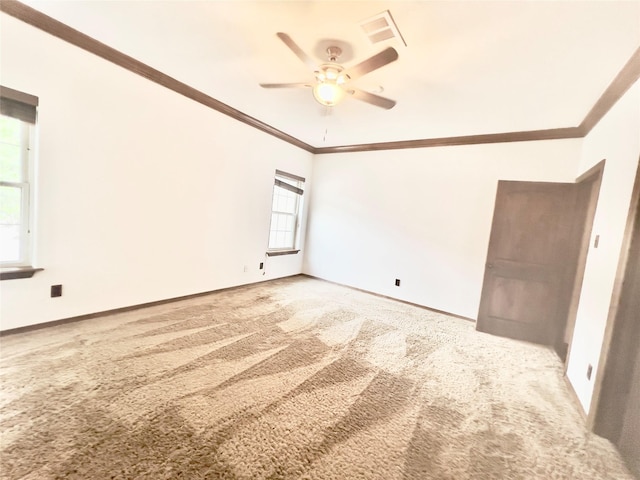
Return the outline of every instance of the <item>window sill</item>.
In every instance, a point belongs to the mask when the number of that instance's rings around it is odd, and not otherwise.
[[[290,255],[299,253],[300,250],[282,250],[278,251],[274,250],[275,251],[268,251],[267,250],[266,255],[270,257],[275,256]]]
[[[24,267],[6,267],[0,268],[0,280],[9,280],[25,278],[31,278],[36,273],[45,269],[41,268],[36,268],[29,266]]]

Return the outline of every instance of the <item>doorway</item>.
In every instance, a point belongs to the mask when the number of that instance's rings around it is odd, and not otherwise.
[[[580,176],[576,181],[578,188],[578,209],[582,210],[578,215],[584,219],[581,233],[577,233],[577,238],[581,237],[574,280],[561,350],[558,355],[565,361],[565,371],[567,366],[570,353],[570,346],[572,342],[585,269],[587,256],[591,245],[591,237],[603,173],[606,162],[604,159],[598,163]],[[594,242],[599,241],[595,238]]]
[[[640,478],[640,397],[640,163],[639,161],[618,268],[595,386],[593,403],[588,420],[595,433],[609,439],[616,445],[632,471]]]

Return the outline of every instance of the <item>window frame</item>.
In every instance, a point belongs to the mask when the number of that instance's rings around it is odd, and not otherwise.
[[[21,193],[21,210],[19,240],[19,259],[10,261],[0,261],[0,269],[4,270],[27,269],[32,269],[31,265],[33,260],[33,245],[32,224],[34,217],[34,148],[36,132],[36,121],[38,98],[0,85],[0,115],[18,120],[20,124],[20,131],[21,181],[0,181],[0,186],[19,189]]]
[[[301,219],[304,201],[303,199],[305,178],[276,169],[274,179],[274,185],[272,189],[271,213],[267,243],[267,256],[274,256],[292,254],[296,254],[300,251],[299,244],[300,241]],[[290,246],[270,248],[271,242],[271,236],[273,231],[272,226],[274,215],[287,215],[293,217],[292,241]],[[273,202],[276,194],[276,188],[280,187],[295,193],[295,205],[294,209],[295,213],[274,210]],[[297,185],[291,185],[291,180]]]

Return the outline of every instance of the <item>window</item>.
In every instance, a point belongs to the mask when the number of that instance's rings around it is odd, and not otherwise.
[[[30,142],[36,119],[37,98],[5,87],[0,87],[0,267],[26,266],[30,264],[30,233],[31,185],[30,179],[31,171]]]
[[[276,170],[275,180],[273,192],[271,220],[267,255],[274,255],[299,252],[299,236],[300,224],[299,217],[302,210],[304,178],[284,172]]]

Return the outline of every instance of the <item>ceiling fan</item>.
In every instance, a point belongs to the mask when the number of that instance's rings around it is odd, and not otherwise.
[[[312,88],[314,98],[322,105],[330,107],[334,106],[342,100],[347,94],[358,100],[386,109],[392,109],[396,101],[352,87],[349,82],[357,79],[398,59],[398,53],[394,48],[389,47],[354,66],[346,69],[336,62],[342,53],[341,47],[335,46],[327,47],[328,62],[318,65],[285,33],[278,32],[277,35],[294,54],[314,72],[316,82],[296,83],[261,83],[260,86],[264,88]]]

